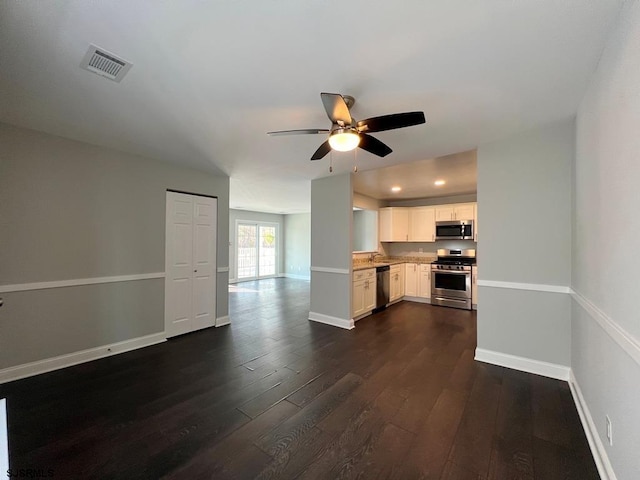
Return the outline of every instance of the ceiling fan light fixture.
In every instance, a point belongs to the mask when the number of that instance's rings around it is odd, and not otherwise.
[[[350,151],[358,147],[360,140],[360,136],[352,129],[346,129],[340,128],[333,131],[329,138],[329,143],[332,149],[343,152]]]

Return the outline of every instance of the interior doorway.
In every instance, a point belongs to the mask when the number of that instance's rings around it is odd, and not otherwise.
[[[237,221],[236,226],[236,279],[240,281],[274,277],[277,273],[277,266],[279,234],[277,224],[255,222]]]

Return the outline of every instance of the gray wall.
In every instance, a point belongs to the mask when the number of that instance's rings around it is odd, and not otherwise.
[[[353,219],[353,251],[378,251],[378,212],[371,210],[354,210],[352,215]]]
[[[640,257],[637,253],[640,235],[640,94],[640,2],[626,2],[602,56],[597,70],[579,108],[577,118],[575,176],[575,213],[572,255],[572,287],[590,309],[574,301],[572,324],[572,368],[598,432],[618,479],[636,479],[640,471],[640,406],[640,316],[638,308]],[[606,438],[605,419],[607,414],[613,423],[613,446],[609,446]]]
[[[571,169],[574,153],[574,121],[570,119],[512,136],[508,139],[480,146],[478,150],[478,192],[479,216],[478,223],[482,225],[482,234],[478,240],[479,260],[478,274],[480,281],[491,281],[569,286],[571,272]],[[478,348],[566,366],[570,366],[570,304],[566,294],[504,289],[480,286],[481,307],[478,311]]]
[[[0,123],[0,281],[0,285],[162,272],[165,266],[165,194],[167,188],[218,196],[218,245],[226,245],[228,241],[228,224],[229,179],[208,174]],[[0,311],[0,369],[12,366],[164,331],[164,279],[152,279],[120,283],[38,290],[3,294],[5,305]],[[217,318],[228,314],[227,273],[220,273],[217,279]],[[218,248],[217,267],[228,266],[228,248]]]
[[[250,222],[274,223],[278,225],[278,255],[276,267],[276,277],[284,272],[284,216],[279,214],[273,214],[244,210],[230,209],[229,212],[229,275],[230,281],[236,281],[236,241],[236,221],[240,220]]]
[[[293,278],[310,279],[311,237],[311,214],[306,213],[300,214],[289,214],[284,216],[284,239],[285,275]]]
[[[352,263],[352,234],[351,230],[352,216],[352,180],[350,173],[312,180],[311,187],[311,312],[348,321],[351,316],[351,279],[350,274]],[[314,267],[346,270],[348,274],[313,271]]]

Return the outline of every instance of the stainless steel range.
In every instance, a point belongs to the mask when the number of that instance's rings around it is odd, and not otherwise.
[[[431,304],[471,310],[472,306],[472,297],[471,274],[472,267],[476,262],[476,253],[474,249],[460,250],[437,249],[438,259],[431,265]]]

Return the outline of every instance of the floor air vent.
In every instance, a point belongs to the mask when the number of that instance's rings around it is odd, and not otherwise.
[[[82,60],[80,67],[84,69],[115,81],[119,83],[132,66],[130,62],[120,58],[111,53],[92,44]]]

